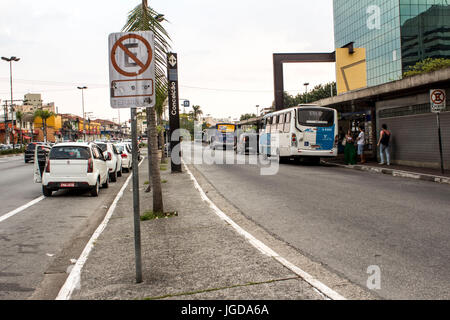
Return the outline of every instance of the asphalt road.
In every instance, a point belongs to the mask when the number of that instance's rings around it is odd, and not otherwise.
[[[0,216],[9,212],[41,196],[42,194],[41,185],[33,183],[33,163],[25,164],[23,156],[16,156],[12,157],[8,157],[0,158]]]
[[[258,224],[314,260],[322,263],[328,268],[355,283],[367,288],[368,266],[379,266],[381,290],[375,290],[378,295],[387,299],[450,299],[450,189],[447,185],[332,167],[281,163],[277,175],[262,176],[258,165],[235,165],[195,164],[197,168],[222,195]],[[221,158],[224,151],[215,151]],[[188,148],[184,157],[188,159]],[[233,151],[228,151],[228,157]]]
[[[32,298],[43,299],[53,299],[57,294],[70,269],[83,250],[92,233],[103,218],[114,198],[127,178],[128,174],[124,174],[116,183],[111,183],[108,189],[100,189],[99,197],[92,197],[87,193],[82,193],[71,191],[58,191],[51,197],[43,200],[7,219],[0,222],[0,300],[20,300]],[[33,182],[33,163],[25,164],[22,158],[1,158],[0,163],[0,202],[2,206],[0,213],[0,218],[11,211],[42,195],[41,186]],[[42,282],[45,282],[45,290],[42,290]]]

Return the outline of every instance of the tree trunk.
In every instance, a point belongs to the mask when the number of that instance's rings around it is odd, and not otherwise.
[[[151,149],[151,142],[150,135],[151,137],[150,126],[150,109],[152,108],[146,108],[147,131],[147,143],[148,163],[148,180],[149,182],[146,192],[150,192],[151,191],[152,179],[151,171],[152,165],[151,158],[152,160],[151,154],[152,150]]]
[[[147,108],[148,114],[149,114],[148,121],[148,125],[150,130],[149,142],[151,153],[151,159],[149,159],[151,163],[151,177],[153,192],[153,212],[164,212],[163,204],[161,183],[160,168],[160,164],[158,154],[158,143],[157,139],[158,135],[156,127],[156,113],[154,108]]]

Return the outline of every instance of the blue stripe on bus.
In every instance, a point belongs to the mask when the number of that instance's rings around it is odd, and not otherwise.
[[[333,149],[335,137],[335,125],[331,126],[333,127],[317,127],[316,142],[316,144],[320,146],[317,150],[329,150]]]

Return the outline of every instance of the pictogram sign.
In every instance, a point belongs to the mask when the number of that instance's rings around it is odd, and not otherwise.
[[[431,112],[436,112],[434,113],[445,111],[446,107],[446,94],[444,90],[440,89],[432,89],[434,90],[430,90],[430,96]]]
[[[109,36],[109,60],[110,88],[111,108],[119,108],[153,107],[155,103],[154,91],[155,75],[154,46],[154,36],[152,32],[148,31],[124,33],[114,33]]]

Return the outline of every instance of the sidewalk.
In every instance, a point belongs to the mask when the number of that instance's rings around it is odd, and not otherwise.
[[[381,165],[377,162],[372,160],[367,161],[365,164],[350,165],[346,165],[343,159],[337,158],[338,159],[333,159],[322,161],[322,163],[329,165],[342,167],[350,169],[360,170],[391,175],[405,178],[409,178],[440,183],[446,184],[450,184],[450,170],[445,170],[445,174],[442,174],[440,169],[424,168],[400,165]]]
[[[82,270],[80,289],[73,292],[72,299],[106,300],[117,299],[207,299],[244,300],[257,299],[324,299],[319,293],[297,275],[273,259],[261,253],[224,221],[219,218],[202,198],[187,173],[170,174],[170,163],[165,171],[161,171],[162,179],[168,181],[162,185],[165,211],[178,211],[178,217],[141,222],[143,283],[135,284],[135,269],[132,188],[131,181],[126,189],[110,221],[97,241]],[[147,160],[140,165],[141,205],[141,213],[152,209],[151,193],[145,193],[144,182],[148,180],[147,171]]]

